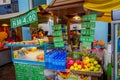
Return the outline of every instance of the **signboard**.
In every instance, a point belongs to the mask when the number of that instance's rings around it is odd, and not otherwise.
[[[16,28],[16,27],[29,24],[33,22],[38,21],[38,18],[36,10],[32,10],[22,15],[15,17],[11,19],[10,18],[11,26],[12,28]]]
[[[0,0],[0,5],[11,4],[11,0]]]

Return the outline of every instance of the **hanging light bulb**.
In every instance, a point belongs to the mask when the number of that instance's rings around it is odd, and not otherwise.
[[[3,28],[4,27],[10,26],[7,24],[2,24]]]
[[[81,17],[76,15],[76,16],[73,17],[73,19],[78,20],[76,21],[81,20]]]

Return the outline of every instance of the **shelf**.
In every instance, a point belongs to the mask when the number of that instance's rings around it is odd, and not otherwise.
[[[41,45],[37,44],[39,45],[27,44],[5,44],[5,46],[12,47],[34,47],[32,46],[37,47],[50,46],[54,46],[54,44],[46,43],[45,43]]]
[[[14,59],[12,60],[14,63],[18,63],[31,64],[36,65],[45,66],[45,62],[41,62],[33,61],[21,60]]]
[[[31,46],[40,47],[44,45],[39,45],[27,44],[5,44],[5,46],[12,47],[33,47]]]

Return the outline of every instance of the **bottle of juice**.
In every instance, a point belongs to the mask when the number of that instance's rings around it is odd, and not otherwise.
[[[118,52],[120,52],[120,38],[118,38]]]

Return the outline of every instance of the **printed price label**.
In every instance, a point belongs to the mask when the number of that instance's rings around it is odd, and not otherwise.
[[[94,35],[95,31],[94,30],[86,29],[82,29],[81,32],[82,35]]]
[[[64,42],[58,42],[53,44],[55,45],[54,46],[57,48],[63,48],[64,46]]]
[[[63,41],[62,37],[54,37],[54,43],[59,42],[63,42]]]
[[[96,25],[95,22],[82,22],[81,27],[84,28],[95,28]]]
[[[62,36],[62,31],[55,31],[51,34],[54,36]]]
[[[93,42],[94,40],[94,36],[81,36],[80,39],[80,41],[85,42]]]
[[[95,21],[96,19],[96,14],[91,14],[83,16],[82,17],[82,21]]]
[[[52,29],[55,30],[61,30],[62,29],[62,25],[61,24],[57,24],[53,26]]]

